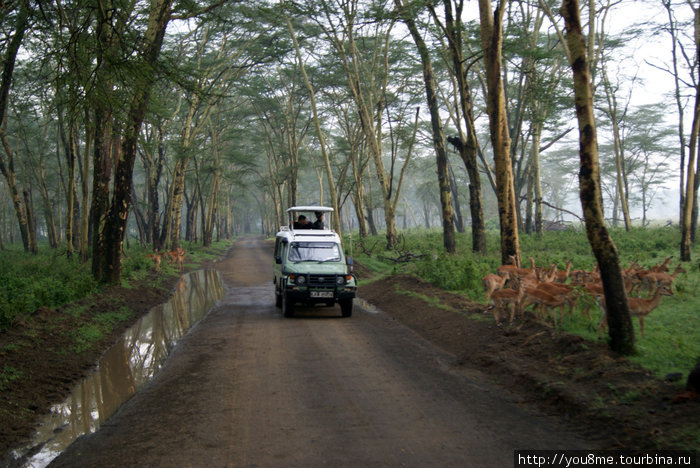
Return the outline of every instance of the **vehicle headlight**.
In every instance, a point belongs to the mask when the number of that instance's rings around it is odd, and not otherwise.
[[[336,279],[336,283],[337,285],[341,285],[345,284],[345,280],[344,276],[337,276]]]
[[[300,276],[296,276],[295,281],[297,285],[301,285],[305,284],[306,280],[306,277],[303,275],[298,275]]]

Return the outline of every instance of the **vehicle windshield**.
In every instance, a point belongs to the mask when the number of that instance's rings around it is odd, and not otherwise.
[[[337,243],[329,242],[295,242],[291,244],[288,259],[289,257],[289,261],[296,262],[314,261],[319,262],[340,261],[340,251]]]

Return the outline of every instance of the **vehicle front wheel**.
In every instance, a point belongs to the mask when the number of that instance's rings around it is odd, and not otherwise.
[[[284,317],[289,318],[294,317],[294,303],[289,298],[288,294],[283,292],[282,295],[282,312]]]
[[[283,294],[279,292],[276,289],[275,294],[275,304],[277,308],[281,308],[283,304]]]
[[[353,299],[351,298],[349,299],[340,299],[339,304],[341,309],[341,313],[343,317],[350,317],[352,316],[353,304]]]

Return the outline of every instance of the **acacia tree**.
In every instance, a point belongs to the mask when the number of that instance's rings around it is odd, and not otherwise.
[[[479,151],[474,114],[471,88],[468,77],[468,63],[464,56],[463,47],[464,38],[463,34],[464,26],[461,19],[464,5],[464,0],[443,0],[444,14],[444,24],[440,19],[434,6],[426,2],[434,20],[447,40],[447,46],[451,65],[450,70],[454,77],[456,92],[455,99],[459,102],[455,106],[456,113],[455,122],[459,136],[455,137],[448,137],[448,141],[456,147],[465,166],[469,179],[469,200],[471,220],[472,240],[472,251],[486,253],[485,222],[482,204],[482,195],[481,182],[477,158]],[[460,114],[463,120],[464,128],[460,119]]]
[[[394,0],[396,7],[401,18],[408,28],[415,43],[421,60],[426,97],[431,118],[431,126],[434,146],[436,157],[443,229],[443,244],[447,252],[452,253],[456,252],[455,232],[448,166],[448,162],[445,144],[445,139],[437,99],[436,85],[429,51],[415,23],[414,15],[401,0]]]
[[[696,203],[698,182],[696,179],[698,178],[696,164],[696,160],[700,165],[700,146],[697,141],[700,137],[700,82],[695,82],[695,100],[691,130],[689,141],[688,165],[685,194],[682,207],[681,228],[681,242],[680,253],[682,261],[691,261],[692,219],[692,214]],[[700,7],[693,6],[694,13],[695,35],[695,50],[696,64],[700,63]]]
[[[96,237],[101,238],[104,249],[94,253],[93,270],[97,278],[104,282],[117,283],[121,281],[121,263],[122,247],[130,205],[132,177],[137,145],[142,123],[146,113],[157,62],[167,25],[171,17],[172,0],[152,0],[149,11],[146,30],[142,39],[142,45],[140,51],[142,72],[136,78],[127,114],[119,157],[116,164],[114,192],[110,208],[106,216],[106,221],[103,226],[103,231],[96,233]],[[94,265],[99,265],[96,272]]]
[[[368,237],[368,224],[366,216],[366,191],[364,181],[366,171],[370,161],[364,143],[364,137],[359,120],[353,114],[353,104],[346,98],[336,103],[333,109],[341,131],[342,139],[336,142],[336,146],[346,150],[351,165],[350,169],[352,173],[352,184],[350,190],[350,194],[355,210],[360,238]]]
[[[174,249],[179,245],[180,230],[183,200],[185,193],[185,178],[190,160],[195,153],[195,141],[206,128],[208,118],[220,100],[219,96],[224,95],[234,75],[234,60],[228,61],[229,54],[225,33],[223,39],[216,37],[216,33],[209,24],[197,29],[197,47],[194,66],[196,70],[195,85],[189,90],[185,115],[181,117],[180,132],[172,178],[168,191],[168,200],[159,245]]]
[[[669,162],[677,151],[673,137],[676,133],[671,126],[659,123],[664,121],[666,113],[664,104],[658,103],[638,107],[631,112],[627,120],[630,132],[625,142],[625,150],[627,157],[625,163],[628,169],[631,192],[637,194],[635,202],[641,203],[642,213],[642,226],[649,225],[648,215],[649,209],[653,204],[659,191],[665,182],[674,179],[677,175],[670,170]]]
[[[487,83],[487,112],[489,116],[489,126],[496,173],[496,191],[500,224],[501,244],[501,255],[502,263],[507,263],[509,256],[514,256],[519,265],[521,255],[520,250],[512,166],[510,154],[510,138],[507,118],[505,97],[501,73],[502,47],[502,25],[504,9],[506,5],[505,0],[499,0],[496,10],[492,11],[490,0],[479,0],[482,49],[483,47],[485,72]]]
[[[321,127],[320,119],[317,106],[315,92],[307,74],[299,45],[297,41],[293,26],[289,17],[285,15],[285,20],[294,46],[299,68],[302,74],[303,79],[309,93],[311,110],[313,115],[313,119],[323,159],[323,163],[329,188],[332,206],[336,215],[333,216],[334,230],[339,233],[341,232],[340,225],[340,213],[336,188],[331,166],[330,157],[327,149],[324,132]]]
[[[4,151],[5,157],[0,156],[0,171],[5,178],[18,222],[25,251],[37,253],[38,249],[34,232],[30,226],[30,217],[29,208],[25,201],[27,197],[22,197],[15,170],[14,156],[15,152],[10,143],[7,134],[7,120],[9,96],[17,55],[29,25],[29,18],[30,6],[28,0],[21,0],[14,15],[14,23],[9,37],[4,38],[7,45],[2,61],[2,74],[0,78],[0,139]],[[3,14],[11,12],[11,3],[0,9]],[[12,19],[13,15],[7,15],[6,19]]]
[[[339,57],[347,81],[347,85],[358,113],[368,150],[372,158],[382,194],[386,231],[387,249],[391,248],[397,243],[396,220],[395,222],[396,202],[400,195],[393,183],[393,171],[387,171],[383,160],[382,141],[382,120],[386,103],[387,89],[390,69],[389,55],[392,38],[391,34],[394,24],[393,20],[374,20],[369,23],[374,29],[365,37],[360,37],[362,43],[370,46],[364,48],[357,43],[356,36],[361,33],[356,21],[360,12],[357,0],[337,0],[333,6],[328,0],[320,0],[318,5],[323,18],[312,16]]]
[[[563,0],[560,12],[565,21],[567,42],[570,53],[570,64],[573,72],[574,84],[575,104],[580,136],[580,153],[579,190],[588,239],[599,266],[604,289],[607,319],[609,327],[610,347],[615,351],[628,355],[634,351],[634,334],[616,247],[605,226],[602,205],[602,197],[599,180],[599,171],[596,129],[593,110],[593,100],[590,75],[584,39],[580,21],[578,0]]]

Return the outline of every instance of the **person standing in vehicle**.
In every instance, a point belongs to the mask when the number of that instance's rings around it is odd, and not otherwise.
[[[312,227],[310,223],[307,218],[303,215],[299,215],[298,221],[294,222],[294,224],[293,228],[296,229],[311,229]]]
[[[324,229],[324,216],[323,212],[315,212],[316,220],[312,225],[312,229]]]

